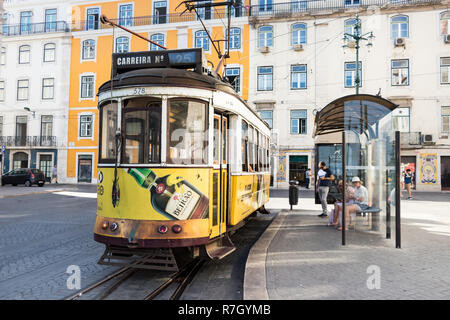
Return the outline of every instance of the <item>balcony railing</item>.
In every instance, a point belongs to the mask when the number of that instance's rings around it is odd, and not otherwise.
[[[178,13],[172,13],[164,15],[143,16],[117,19],[109,19],[119,25],[126,27],[141,26],[174,23],[179,23],[197,21],[198,19],[195,13],[187,13],[182,14]],[[72,31],[83,31],[103,29],[108,29],[112,27],[108,24],[103,24],[96,20],[85,20],[72,24]],[[208,13],[203,13],[202,18],[204,20],[223,19],[227,18],[226,10],[213,9]],[[249,14],[250,7],[245,8],[241,7],[233,11],[233,17],[239,17],[248,16]]]
[[[24,24],[4,25],[0,25],[0,31],[3,36],[10,36],[25,35],[46,33],[59,32],[70,32],[70,26],[64,21],[57,21],[53,22],[33,23]]]
[[[278,18],[288,17],[297,13],[314,13],[340,11],[353,8],[364,8],[382,6],[388,5],[393,6],[398,6],[428,4],[434,4],[442,2],[442,0],[305,0],[299,0],[290,2],[282,3],[259,5],[254,5],[250,7],[249,16],[255,19],[259,17]]]
[[[55,147],[57,144],[57,140],[56,136],[0,136],[0,145],[3,145],[7,147]]]

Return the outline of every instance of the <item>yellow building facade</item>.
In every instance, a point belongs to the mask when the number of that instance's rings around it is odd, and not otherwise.
[[[96,94],[99,86],[111,78],[111,56],[113,52],[141,51],[154,50],[150,43],[120,29],[101,24],[99,16],[104,15],[115,22],[149,39],[172,49],[203,47],[212,69],[217,67],[219,59],[201,24],[193,12],[180,15],[185,9],[184,5],[176,8],[182,1],[178,0],[170,0],[162,1],[137,0],[133,1],[79,1],[72,8],[73,19],[70,72],[67,166],[67,181],[75,183],[80,182],[95,183],[97,179],[97,156],[99,125]],[[225,72],[244,100],[248,100],[249,64],[249,26],[245,6],[232,10],[230,55],[220,73]],[[206,27],[214,40],[225,39],[227,22],[225,7],[199,9]],[[221,52],[225,51],[221,42]]]

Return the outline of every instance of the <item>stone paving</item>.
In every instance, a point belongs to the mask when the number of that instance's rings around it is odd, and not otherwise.
[[[265,287],[251,290],[266,290],[269,299],[444,299],[450,299],[450,204],[447,194],[442,194],[436,201],[402,200],[402,249],[395,249],[395,234],[392,230],[392,239],[385,239],[384,235],[377,233],[368,233],[359,228],[347,232],[347,246],[341,246],[341,233],[327,226],[326,220],[316,217],[320,212],[319,205],[314,205],[314,199],[301,199],[295,211],[284,210],[276,220],[284,219],[267,247],[265,256],[257,258],[265,263],[266,279]],[[285,198],[272,198],[269,207],[287,207]],[[377,282],[376,274],[380,275]]]

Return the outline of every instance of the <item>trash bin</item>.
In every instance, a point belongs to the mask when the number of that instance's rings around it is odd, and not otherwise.
[[[297,205],[298,203],[298,187],[292,183],[291,182],[289,189],[289,203],[291,207],[291,211],[293,205]]]

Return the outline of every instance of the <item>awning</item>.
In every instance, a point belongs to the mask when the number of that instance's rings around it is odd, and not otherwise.
[[[320,111],[316,114],[314,136],[345,131],[355,131],[361,133],[365,132],[371,126],[388,114],[398,106],[390,101],[378,96],[363,94],[357,95],[350,95],[339,98],[328,104]]]

